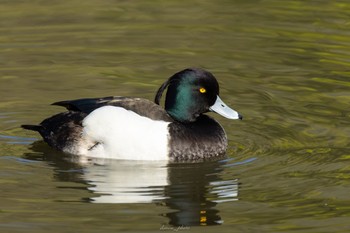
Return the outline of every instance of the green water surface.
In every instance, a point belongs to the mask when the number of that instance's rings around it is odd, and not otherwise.
[[[2,0],[0,7],[0,232],[157,232],[162,231],[203,232],[350,232],[350,226],[350,39],[350,1],[304,0],[166,1],[120,1],[74,0],[68,1],[44,0],[38,1]],[[152,100],[157,89],[173,73],[192,66],[208,69],[216,76],[221,86],[220,93],[222,100],[245,116],[243,121],[233,121],[211,114],[223,125],[229,138],[228,160],[196,164],[172,164],[119,161],[103,161],[95,165],[85,166],[66,160],[66,156],[51,149],[41,141],[38,134],[20,129],[20,124],[34,124],[63,109],[49,105],[55,101],[78,98],[116,95],[135,96]]]

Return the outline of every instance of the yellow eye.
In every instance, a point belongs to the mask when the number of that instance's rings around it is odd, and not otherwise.
[[[200,93],[206,93],[206,89],[203,87],[202,87],[199,89]]]

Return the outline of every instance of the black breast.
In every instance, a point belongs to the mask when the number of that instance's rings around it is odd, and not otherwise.
[[[189,161],[195,161],[211,160],[220,157],[224,157],[227,147],[227,137],[222,127],[213,119],[205,115],[203,115],[198,118],[196,122],[184,124],[178,122],[174,122],[169,125],[170,141],[169,145],[170,149],[169,157],[172,162]]]

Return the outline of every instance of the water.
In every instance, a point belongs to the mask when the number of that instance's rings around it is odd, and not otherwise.
[[[0,226],[1,232],[144,232],[173,231],[198,232],[203,230],[217,232],[348,232],[350,228],[350,157],[349,153],[350,47],[350,2],[316,0],[310,1],[195,1],[191,2],[165,1],[44,1],[1,1],[0,14]],[[244,121],[232,121],[213,115],[224,126],[230,140],[226,160],[195,164],[171,164],[119,161],[96,161],[92,164],[80,165],[71,158],[52,150],[40,141],[37,134],[19,129],[20,124],[38,123],[44,118],[63,109],[48,105],[58,100],[115,95],[135,96],[152,99],[159,85],[172,74],[189,66],[203,67],[214,73],[221,85],[221,97],[229,105],[244,115]]]

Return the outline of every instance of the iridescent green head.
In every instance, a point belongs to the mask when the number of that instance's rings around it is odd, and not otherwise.
[[[164,90],[168,87],[165,102],[165,109],[174,120],[181,122],[193,122],[202,114],[209,111],[213,111],[230,119],[241,119],[242,117],[235,111],[231,109],[223,103],[219,97],[219,86],[217,81],[211,73],[199,68],[188,68],[177,73],[170,77],[159,89],[155,98],[155,102],[159,104],[160,99]]]

